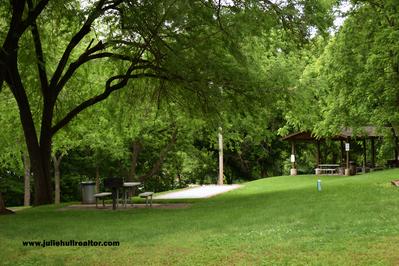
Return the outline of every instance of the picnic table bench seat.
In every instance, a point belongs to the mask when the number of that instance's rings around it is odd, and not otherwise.
[[[105,201],[104,203],[105,197],[110,196],[113,194],[110,192],[102,192],[100,193],[94,194],[94,196],[96,200],[96,209],[98,206],[98,199],[101,198],[102,198],[103,203],[103,207],[105,207]]]
[[[334,174],[335,173],[337,169],[333,168],[322,168],[318,169],[322,172],[323,172],[327,174],[330,173],[330,174]]]
[[[146,200],[146,206],[148,206],[149,201],[150,203],[150,208],[152,205],[152,199],[154,192],[142,192],[144,193],[140,193],[139,196],[141,198],[145,198]]]
[[[316,174],[337,174],[338,172],[339,165],[337,164],[320,164],[319,163],[318,168],[314,169],[316,170]]]

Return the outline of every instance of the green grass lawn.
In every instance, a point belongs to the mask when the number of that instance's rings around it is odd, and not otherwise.
[[[195,202],[189,209],[135,209],[124,211],[69,210],[61,211],[53,206],[37,207],[19,211],[16,215],[0,216],[0,265],[186,265],[399,265],[399,189],[390,185],[390,180],[399,178],[399,170],[395,169],[350,177],[322,176],[323,192],[316,192],[316,176],[278,177],[246,183],[244,187],[213,198]],[[120,247],[23,247],[22,240],[44,240],[94,240],[98,241],[115,240],[120,241]]]

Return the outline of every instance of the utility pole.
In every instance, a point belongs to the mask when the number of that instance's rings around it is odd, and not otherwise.
[[[223,185],[224,176],[223,172],[224,172],[223,166],[224,168],[223,161],[223,140],[222,129],[223,128],[219,127],[218,137],[219,157],[219,175],[217,184],[219,185]]]
[[[218,139],[219,157],[219,174],[218,178],[217,185],[223,185],[224,177],[224,172],[223,153],[223,138],[222,131],[223,111],[221,114],[221,123],[218,129]],[[222,102],[223,100],[223,89],[224,88],[220,87],[220,98]]]

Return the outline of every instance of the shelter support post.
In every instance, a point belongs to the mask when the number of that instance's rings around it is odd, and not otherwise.
[[[375,152],[376,154],[375,145],[375,138],[371,138],[371,168],[374,169],[375,167]]]
[[[218,139],[219,149],[219,174],[217,184],[219,185],[223,185],[224,177],[224,172],[223,155],[223,140],[222,129],[223,128],[219,127]]]
[[[293,155],[293,159],[295,160],[291,160],[291,166],[290,175],[293,176],[297,175],[296,159],[295,156],[296,158],[295,144],[293,140],[291,143],[291,155]]]
[[[346,150],[346,165],[345,172],[345,176],[349,176],[350,175],[349,160],[349,150]],[[346,141],[349,143],[349,140]]]
[[[366,156],[367,151],[366,146],[366,138],[364,138],[363,141],[363,163],[362,172],[365,173],[366,171],[367,155]]]
[[[395,141],[395,157],[396,165],[398,165],[399,154],[398,149],[399,148],[398,145],[398,137],[396,136],[394,137]]]

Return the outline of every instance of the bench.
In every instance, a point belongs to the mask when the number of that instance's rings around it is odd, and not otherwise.
[[[144,193],[140,193],[139,196],[141,198],[146,198],[146,205],[148,208],[148,203],[150,199],[150,208],[152,205],[152,199],[154,192],[142,192]]]
[[[318,167],[315,172],[316,172],[316,175],[327,174],[336,174],[338,173],[338,169],[339,165],[337,164],[319,164]]]
[[[331,175],[337,172],[335,171],[338,169],[332,168],[320,168],[320,170],[319,168],[320,172],[323,172],[320,174],[331,174]]]
[[[100,193],[94,194],[94,196],[96,200],[96,208],[98,208],[98,199],[101,198],[102,198],[103,203],[103,207],[105,207],[105,202],[104,204],[105,197],[110,196],[113,194],[110,192],[104,192]]]

